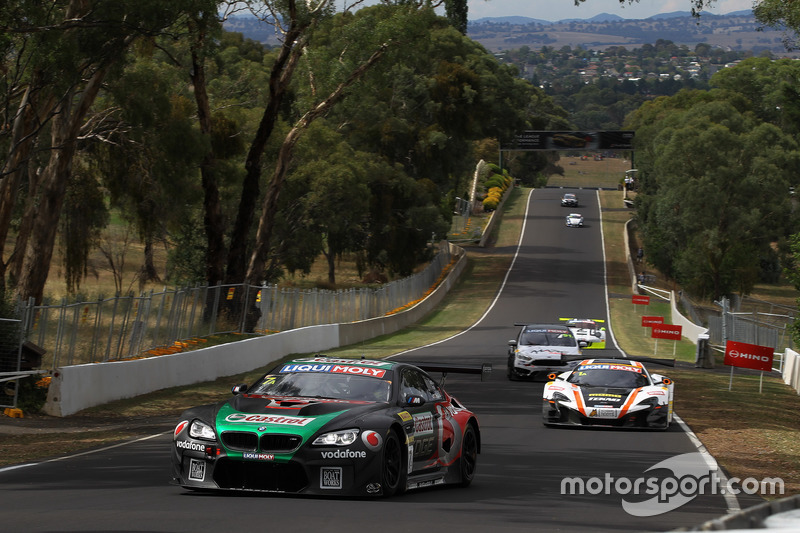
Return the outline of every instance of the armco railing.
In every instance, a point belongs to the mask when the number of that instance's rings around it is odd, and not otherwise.
[[[376,288],[332,290],[281,288],[274,285],[223,285],[164,290],[145,294],[102,298],[97,301],[40,305],[28,301],[21,311],[26,340],[45,350],[40,368],[45,369],[88,363],[113,361],[160,354],[180,348],[180,343],[203,342],[204,338],[214,334],[237,333],[265,334],[314,325],[352,322],[383,316],[422,299],[438,281],[451,263],[450,245],[444,243],[431,263],[421,272]]]

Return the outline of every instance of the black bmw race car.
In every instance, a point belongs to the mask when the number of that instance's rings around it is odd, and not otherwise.
[[[250,385],[234,386],[232,398],[218,403],[192,408],[183,413],[175,429],[171,449],[173,483],[191,489],[224,489],[341,496],[390,496],[411,489],[445,484],[470,485],[475,475],[480,444],[480,431],[477,417],[442,388],[427,372],[461,372],[480,374],[491,369],[486,365],[411,364],[384,360],[340,359],[319,356],[282,363]]]

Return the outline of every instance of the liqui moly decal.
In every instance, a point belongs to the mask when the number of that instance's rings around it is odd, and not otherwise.
[[[304,426],[316,419],[315,418],[257,414],[234,413],[227,416],[224,420],[231,423],[273,424],[278,425]]]
[[[325,373],[340,373],[366,376],[380,378],[384,377],[386,370],[368,367],[333,364],[301,364],[295,363],[286,365],[280,369],[281,373],[316,372]]]

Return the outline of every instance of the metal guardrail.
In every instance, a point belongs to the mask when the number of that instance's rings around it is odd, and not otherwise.
[[[53,369],[63,366],[146,357],[183,350],[190,343],[203,343],[205,338],[212,335],[233,333],[262,335],[314,325],[353,322],[386,315],[422,299],[452,262],[449,245],[444,243],[430,264],[420,273],[374,288],[334,290],[283,288],[273,285],[255,286],[244,284],[171,289],[143,294],[101,298],[95,301],[37,305],[30,300],[19,309],[25,338],[45,351],[40,368]],[[20,346],[22,339],[13,345]]]

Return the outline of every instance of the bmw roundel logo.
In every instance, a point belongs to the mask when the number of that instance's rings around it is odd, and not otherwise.
[[[368,430],[363,432],[361,436],[363,442],[367,448],[373,451],[378,451],[382,444],[382,438],[380,434],[374,431]]]

